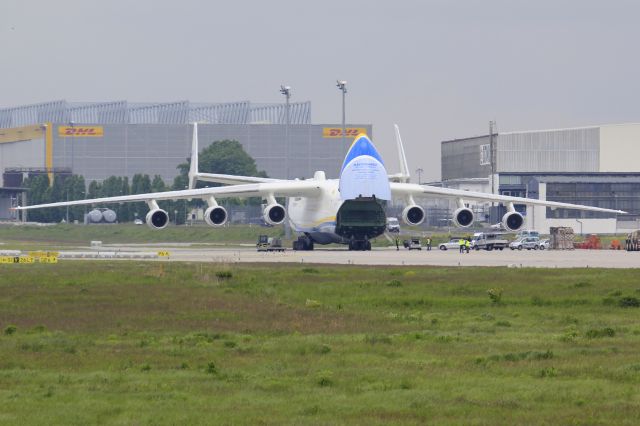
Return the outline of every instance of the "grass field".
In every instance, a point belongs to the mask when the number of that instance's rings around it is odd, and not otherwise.
[[[129,243],[165,243],[178,242],[220,244],[255,243],[258,235],[280,236],[283,232],[282,227],[268,227],[241,225],[233,225],[215,228],[204,225],[190,226],[170,226],[162,230],[155,230],[143,225],[124,224],[110,225],[95,225],[89,226],[81,225],[58,224],[47,226],[18,226],[10,225],[0,226],[0,242],[4,242],[4,246],[21,247],[30,247],[37,243],[39,248],[49,244],[53,247],[87,245],[93,240],[99,240],[106,244]]]
[[[2,265],[0,273],[0,424],[335,424],[637,424],[640,413],[640,321],[640,272],[632,270],[568,270],[473,268],[393,268],[283,265],[275,266],[87,261],[42,265]]]

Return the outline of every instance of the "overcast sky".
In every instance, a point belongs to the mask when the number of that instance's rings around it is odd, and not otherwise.
[[[639,121],[640,33],[640,2],[619,0],[599,1],[590,0],[378,1],[325,0],[313,2],[297,0],[244,1],[0,0],[0,107],[63,99],[71,101],[105,101],[109,100],[223,102],[229,101],[280,102],[279,84],[292,85],[294,101],[311,101],[313,123],[339,123],[341,119],[341,97],[334,80],[348,80],[347,122],[373,123],[374,142],[383,154],[390,172],[397,171],[392,123],[399,123],[411,169],[424,168],[423,180],[440,178],[440,141],[488,133],[488,120],[496,120],[500,131],[525,130]]]

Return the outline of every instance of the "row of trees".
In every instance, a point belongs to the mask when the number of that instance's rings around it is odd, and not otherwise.
[[[66,176],[55,176],[53,183],[50,187],[48,177],[44,175],[31,176],[22,183],[28,190],[28,201],[30,205],[67,201],[177,190],[182,190],[188,187],[188,173],[190,165],[190,159],[176,166],[180,173],[175,177],[172,186],[167,186],[160,175],[156,175],[152,178],[146,174],[135,174],[130,181],[127,177],[110,176],[101,183],[93,181],[86,187],[84,178],[78,175]],[[239,142],[230,140],[215,141],[199,154],[199,171],[206,173],[216,173],[249,176],[266,176],[265,172],[257,170],[255,160],[246,153]],[[86,213],[91,210],[92,206],[74,206],[57,208],[30,210],[28,214],[29,220],[41,222],[59,222],[68,217],[69,221],[77,220],[82,222]],[[184,223],[188,210],[204,205],[201,200],[159,201],[159,206],[170,214],[171,220],[178,223]],[[120,222],[131,221],[137,218],[143,218],[149,210],[145,202],[103,205],[115,211]],[[226,204],[259,203],[261,200],[225,200]],[[212,183],[199,182],[197,187],[218,186]]]

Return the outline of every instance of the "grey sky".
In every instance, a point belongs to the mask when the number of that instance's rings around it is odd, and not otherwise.
[[[604,123],[637,122],[640,67],[640,1],[489,0],[485,1],[401,1],[389,2],[324,0],[315,2],[277,0],[273,1],[70,1],[1,0],[0,5],[0,107],[62,99],[77,101],[129,100],[134,101],[231,101],[280,102],[279,85],[285,83],[293,87],[293,100],[311,100],[313,123],[341,121],[341,102],[335,79],[348,80],[347,121],[374,124],[374,141],[385,158],[391,173],[397,170],[392,124],[399,123],[412,171],[422,166],[424,179],[440,178],[440,140],[486,133],[489,119],[497,120],[500,131],[566,127]]]

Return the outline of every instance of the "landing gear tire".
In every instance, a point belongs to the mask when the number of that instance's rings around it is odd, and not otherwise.
[[[352,251],[370,251],[371,249],[371,245],[370,241],[366,240],[365,241],[357,240],[353,240],[349,242],[349,250]]]
[[[310,238],[307,236],[302,236],[297,238],[297,240],[293,242],[293,250],[306,251],[310,251],[314,250],[314,241]]]

